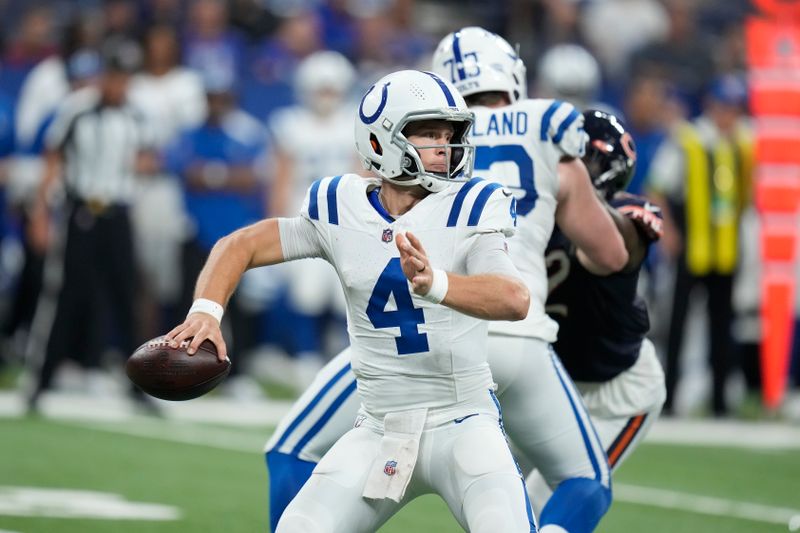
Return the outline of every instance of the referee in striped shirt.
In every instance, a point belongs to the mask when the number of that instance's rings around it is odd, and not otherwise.
[[[124,42],[103,51],[96,84],[74,92],[64,101],[47,133],[45,174],[33,209],[30,236],[33,245],[47,252],[42,295],[38,304],[28,351],[29,360],[37,373],[35,386],[28,397],[28,409],[36,410],[40,395],[49,388],[57,365],[68,357],[76,358],[89,367],[99,366],[100,357],[114,332],[124,353],[131,354],[138,344],[134,307],[137,275],[129,207],[133,199],[136,173],[154,173],[157,161],[149,149],[147,129],[142,118],[126,101],[129,78],[139,66],[140,52],[134,43]],[[64,194],[63,219],[57,224],[51,224],[50,200],[60,189]]]

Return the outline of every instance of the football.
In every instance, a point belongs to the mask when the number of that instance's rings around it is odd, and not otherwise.
[[[157,398],[175,401],[189,400],[201,396],[216,387],[229,373],[231,365],[230,360],[219,361],[215,345],[206,339],[193,356],[187,353],[189,342],[185,340],[178,348],[172,348],[162,335],[141,345],[129,358],[126,364],[126,372],[131,381],[147,394]]]

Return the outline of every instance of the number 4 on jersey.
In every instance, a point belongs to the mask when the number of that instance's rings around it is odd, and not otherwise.
[[[399,258],[393,258],[387,264],[377,281],[369,300],[366,312],[369,319],[374,327],[380,329],[399,326],[400,334],[395,340],[399,355],[404,355],[429,351],[429,347],[426,333],[420,333],[417,327],[425,322],[423,309],[414,307],[408,283],[401,266]],[[396,310],[385,310],[391,296],[395,299]]]

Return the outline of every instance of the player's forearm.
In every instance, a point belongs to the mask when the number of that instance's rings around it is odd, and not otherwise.
[[[638,266],[643,260],[647,249],[642,237],[633,222],[614,208],[607,205],[606,207],[616,227],[623,239],[628,255],[628,261],[625,267],[627,269],[635,265]]]
[[[282,262],[283,258],[277,219],[268,219],[237,231],[219,240],[213,248],[198,278],[195,290],[195,298],[209,299],[225,306],[245,271],[251,268]]]
[[[590,271],[599,275],[605,275],[622,270],[628,262],[628,253],[622,237],[616,228],[609,214],[598,197],[585,166],[579,159],[566,163],[560,163],[559,168],[559,193],[556,214],[556,223],[570,240],[578,247],[581,263]]]
[[[216,243],[211,252],[207,261],[198,278],[195,289],[195,299],[202,298],[208,299],[226,306],[229,299],[238,284],[250,261],[249,253],[236,245],[236,239],[235,234],[223,238]]]
[[[514,321],[524,319],[527,315],[530,304],[530,297],[528,289],[522,281],[505,275],[485,274],[466,276],[452,273],[448,273],[449,288],[442,304],[462,313],[478,318],[489,320],[505,320]]]

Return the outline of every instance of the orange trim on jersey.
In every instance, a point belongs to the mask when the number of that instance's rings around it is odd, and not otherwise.
[[[641,428],[647,414],[642,414],[631,418],[625,428],[612,445],[607,454],[610,468],[613,468],[636,435]]]

